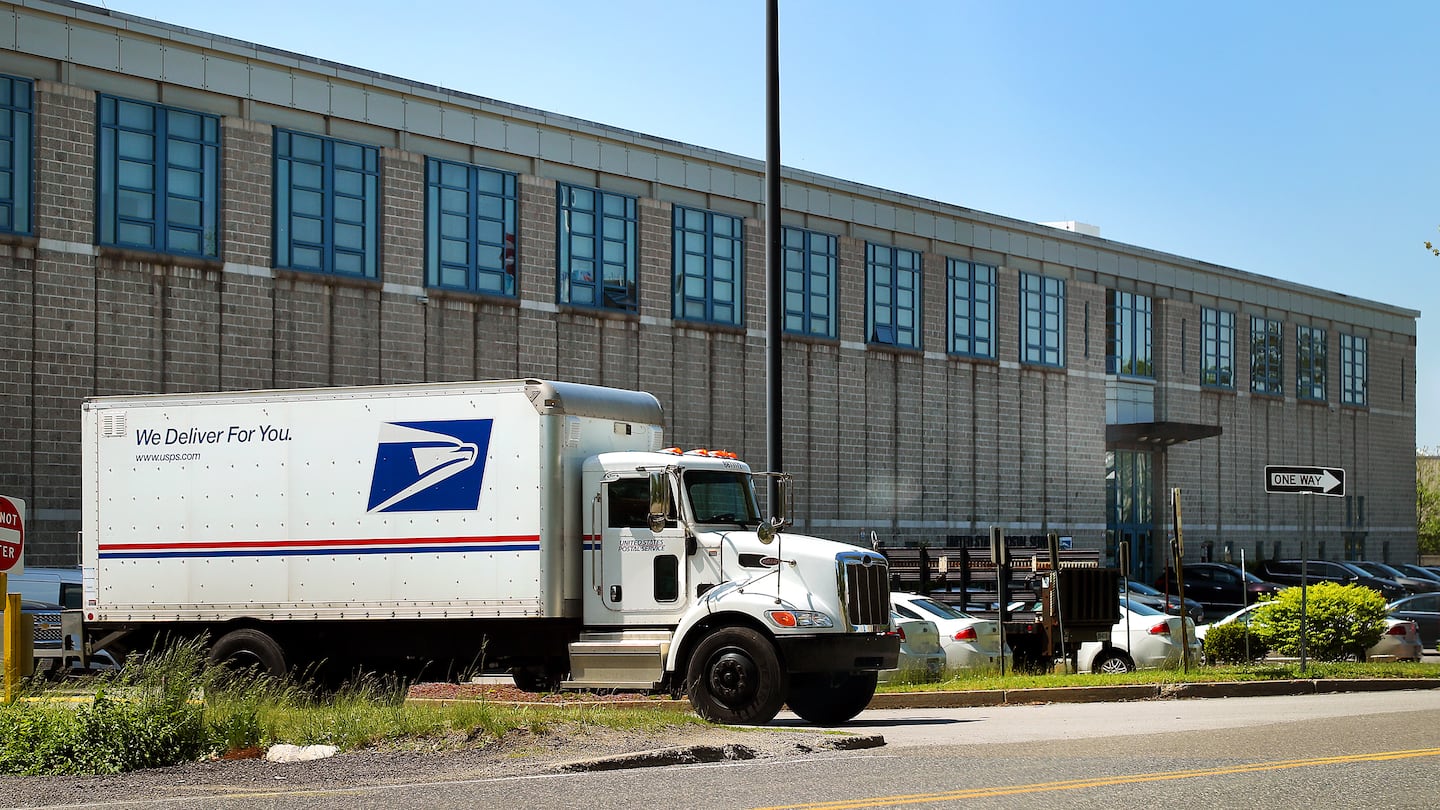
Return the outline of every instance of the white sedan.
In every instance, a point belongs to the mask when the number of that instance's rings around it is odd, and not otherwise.
[[[1120,619],[1112,629],[1111,646],[1107,649],[1099,642],[1085,642],[1078,651],[1077,669],[1081,672],[1118,673],[1133,671],[1138,668],[1180,668],[1184,641],[1189,641],[1189,661],[1198,665],[1202,659],[1202,648],[1192,619],[1167,614],[1133,601],[1128,604],[1122,599],[1120,603]]]
[[[891,593],[892,608],[899,616],[909,619],[924,619],[934,623],[939,631],[941,645],[945,652],[947,669],[998,668],[1002,651],[999,627],[996,621],[974,617],[955,607],[928,597],[907,593]],[[1003,651],[1007,670],[1011,668],[1013,654],[1006,644]]]

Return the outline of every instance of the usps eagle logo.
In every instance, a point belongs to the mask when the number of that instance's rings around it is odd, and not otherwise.
[[[472,511],[477,509],[493,419],[385,423],[381,425],[368,504],[368,512]]]

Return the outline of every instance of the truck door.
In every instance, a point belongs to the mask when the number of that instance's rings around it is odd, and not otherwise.
[[[653,625],[671,623],[684,612],[686,605],[686,547],[684,533],[672,515],[661,532],[652,532],[649,525],[649,481],[647,476],[615,478],[604,485],[602,517],[602,600],[606,608],[597,619],[602,623],[630,625]]]

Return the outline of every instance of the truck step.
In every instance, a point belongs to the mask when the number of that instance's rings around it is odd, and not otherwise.
[[[663,677],[665,660],[671,639],[670,633],[662,631],[630,631],[613,633],[589,633],[569,645],[571,677],[560,686],[570,689],[634,689],[649,690],[655,688]]]

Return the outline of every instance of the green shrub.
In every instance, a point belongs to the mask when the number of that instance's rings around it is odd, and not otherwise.
[[[1363,660],[1366,649],[1378,642],[1385,629],[1385,620],[1388,612],[1384,598],[1373,590],[1360,586],[1327,582],[1309,586],[1306,601],[1306,614],[1308,634],[1307,656],[1322,661],[1336,661],[1351,658]],[[1256,609],[1252,625],[1266,640],[1274,651],[1284,656],[1299,656],[1300,650],[1301,587],[1291,587],[1280,592],[1276,599]]]
[[[1204,651],[1208,661],[1217,663],[1228,664],[1246,663],[1260,660],[1271,650],[1265,638],[1241,620],[1227,624],[1213,625],[1207,632],[1204,642]]]

